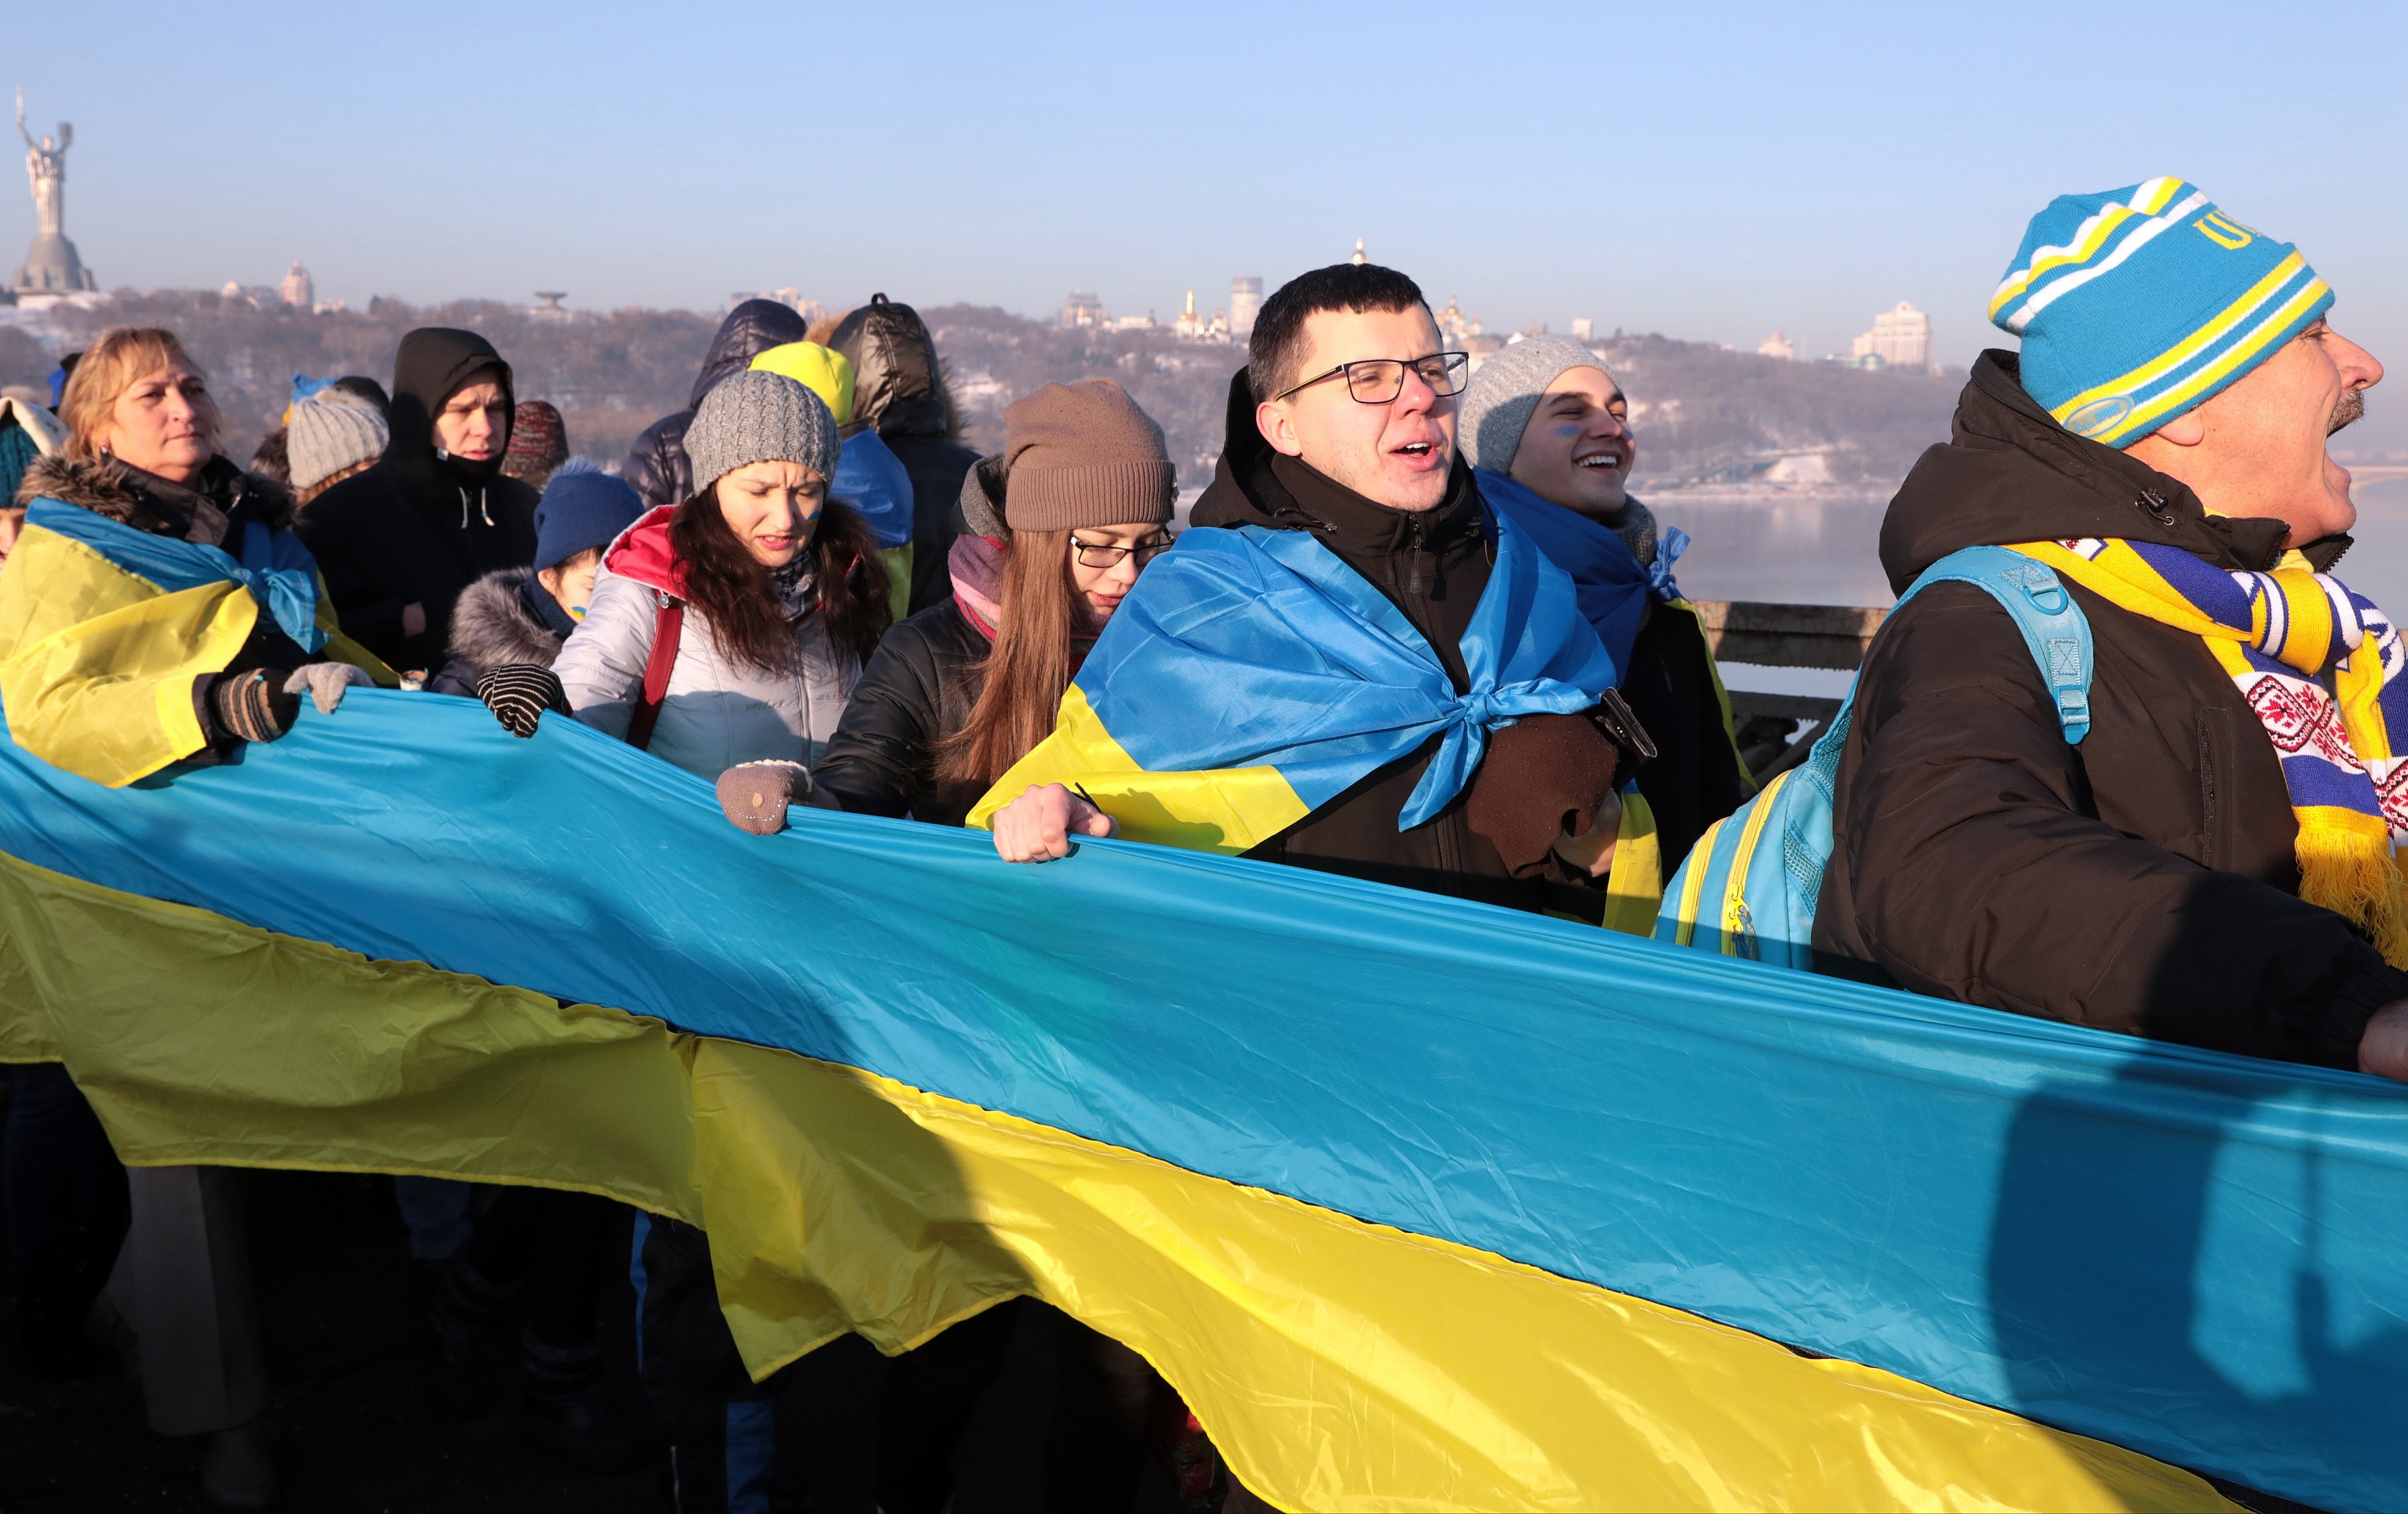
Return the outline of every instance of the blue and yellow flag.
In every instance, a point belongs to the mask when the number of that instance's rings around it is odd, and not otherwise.
[[[1308,533],[1254,528],[1192,530],[1148,569],[1118,610],[1063,699],[1055,733],[1003,775],[969,815],[968,825],[987,826],[999,807],[1035,784],[1074,784],[1119,823],[1122,837],[1199,850],[1239,854],[1292,825],[1369,773],[1440,737],[1437,750],[1398,820],[1400,830],[1426,822],[1454,799],[1477,769],[1490,731],[1523,715],[1587,710],[1616,679],[1615,665],[1581,612],[1571,579],[1536,549],[1526,531],[1491,513],[1497,560],[1460,645],[1470,686],[1460,695],[1426,641],[1391,602]]]
[[[233,764],[176,769],[112,789],[0,744],[0,1060],[64,1060],[128,1161],[416,1173],[595,1190],[704,1226],[735,1340],[757,1375],[849,1330],[893,1352],[1011,1295],[1037,1296],[1137,1348],[1181,1390],[1249,1488],[1292,1508],[2223,1508],[2191,1466],[2335,1510],[2408,1504],[2395,1418],[2408,1384],[2408,1089],[2363,1076],[2224,1057],[1690,952],[1556,920],[1238,858],[1102,841],[1045,868],[1004,865],[979,833],[805,809],[771,839],[728,828],[707,783],[565,719],[514,741],[470,700],[364,689]],[[728,901],[777,901],[777,930],[729,930]]]
[[[19,743],[52,763],[110,786],[133,783],[199,751],[207,743],[194,698],[194,683],[229,666],[265,613],[307,652],[357,664],[387,686],[397,681],[382,663],[339,633],[331,603],[321,594],[314,560],[290,530],[244,529],[238,557],[217,547],[147,533],[47,497],[34,500],[0,583],[0,698]]]

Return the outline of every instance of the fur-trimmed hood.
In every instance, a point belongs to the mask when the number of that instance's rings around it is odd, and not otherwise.
[[[290,528],[295,516],[293,497],[285,487],[263,476],[241,470],[222,456],[213,457],[200,474],[198,489],[174,484],[110,458],[82,459],[57,454],[38,457],[27,467],[14,502],[22,507],[40,497],[53,498],[151,534],[184,537],[196,504],[208,504],[228,518],[257,519],[272,529]]]
[[[530,568],[498,570],[477,580],[463,591],[453,609],[449,649],[452,656],[482,670],[511,664],[552,665],[566,639],[543,625],[529,613],[522,591],[534,573]]]

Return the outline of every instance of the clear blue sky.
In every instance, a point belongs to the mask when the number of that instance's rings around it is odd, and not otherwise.
[[[2408,7],[2355,4],[1942,5],[665,5],[158,6],[88,1],[14,8],[6,54],[37,132],[73,119],[68,229],[108,286],[271,282],[299,256],[326,297],[569,295],[572,306],[721,306],[730,291],[793,285],[834,307],[881,289],[921,304],[964,299],[1049,312],[1073,286],[1095,289],[1116,312],[1224,304],[1232,273],[1281,278],[1347,253],[1356,236],[1442,301],[1453,292],[1496,329],[1571,319],[1749,346],[1777,326],[1828,352],[1901,297],[1931,312],[1944,360],[1963,363],[1990,338],[1980,313],[2029,215],[2057,192],[2103,190],[2167,171],[2198,180],[2235,217],[2300,244],[2338,290],[2343,327],[2408,365],[2408,218],[2398,179],[2408,155]],[[0,190],[0,257],[12,266],[33,217],[14,170]]]

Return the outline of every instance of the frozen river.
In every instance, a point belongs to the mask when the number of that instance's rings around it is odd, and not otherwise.
[[[1682,588],[1694,598],[1887,605],[1892,597],[1876,557],[1886,496],[1837,496],[1780,501],[1683,502],[1675,496],[1647,501],[1664,524],[1679,526],[1696,539],[1677,570]],[[2408,614],[2408,479],[2362,485],[2355,492],[2360,512],[2355,544],[2338,568],[2349,585],[2397,614]]]
[[[1893,598],[1876,555],[1887,497],[1834,495],[1788,500],[1704,501],[1668,497],[1648,501],[1663,525],[1680,526],[1695,539],[1676,571],[1683,591],[1693,598],[1887,605]],[[2349,585],[2397,614],[2408,614],[2408,479],[2360,485],[2354,494],[2361,512],[2355,543],[2337,570]],[[1733,667],[1732,686],[1793,693],[1843,693],[1850,674]]]

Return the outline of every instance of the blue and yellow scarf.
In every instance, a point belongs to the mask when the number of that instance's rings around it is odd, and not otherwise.
[[[1394,605],[1310,534],[1256,527],[1192,530],[1148,570],[1115,614],[1063,699],[1055,732],[1001,777],[967,821],[984,828],[996,809],[1035,784],[1074,785],[1117,821],[1125,838],[1235,855],[1277,834],[1368,775],[1441,734],[1440,744],[1398,820],[1400,830],[1426,822],[1459,794],[1480,763],[1489,733],[1526,714],[1582,712],[1615,683],[1615,666],[1582,613],[1572,581],[1509,519],[1491,512],[1498,558],[1460,646],[1471,687],[1460,696],[1430,645]]]
[[[2408,967],[2408,914],[2394,849],[2408,837],[2408,770],[2392,731],[2408,732],[2408,685],[2398,678],[2408,654],[2395,627],[2378,607],[2329,574],[2315,572],[2296,552],[2272,572],[2227,571],[2177,548],[2123,540],[2084,539],[2018,544],[2014,548],[2135,614],[2198,633],[2247,700],[2274,746],[2298,821],[2302,899],[2341,914],[2364,928],[2394,966]]]

